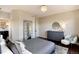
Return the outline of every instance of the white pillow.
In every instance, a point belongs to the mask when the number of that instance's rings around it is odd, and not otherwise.
[[[1,46],[6,44],[4,38],[3,40],[3,36],[1,34],[0,36],[0,44]]]
[[[67,45],[71,44],[70,43],[70,41],[68,40],[61,40],[61,43]]]

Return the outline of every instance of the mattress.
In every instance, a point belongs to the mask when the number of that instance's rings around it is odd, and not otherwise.
[[[25,48],[34,54],[48,54],[52,53],[55,49],[55,44],[53,42],[42,39],[38,38],[34,38],[36,39],[32,39],[24,41],[25,47]]]

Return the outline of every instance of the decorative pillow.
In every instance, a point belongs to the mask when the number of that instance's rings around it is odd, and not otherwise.
[[[20,41],[20,46],[23,54],[33,54],[31,52],[26,49],[25,50],[25,45],[21,42]]]
[[[7,40],[7,45],[10,50],[15,54],[19,54],[19,52],[15,44],[13,43],[9,40]]]
[[[15,43],[16,47],[17,48],[19,53],[22,54],[22,51],[19,43],[17,42]]]
[[[18,42],[17,41],[16,46],[20,54],[33,54],[31,52],[26,49],[25,50],[25,46],[22,42]]]

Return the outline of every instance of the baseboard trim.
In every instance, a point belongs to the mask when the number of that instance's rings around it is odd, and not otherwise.
[[[43,37],[39,37],[37,38],[46,39],[46,40],[48,39]]]

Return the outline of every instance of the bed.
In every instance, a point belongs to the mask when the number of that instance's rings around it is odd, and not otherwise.
[[[25,46],[23,42],[21,41],[16,41],[18,40],[11,42],[13,41],[7,40],[7,47],[11,50],[13,54],[33,54],[31,52],[26,49],[25,50]]]
[[[17,42],[13,43],[9,40],[8,40],[7,44],[8,48],[12,51],[13,54],[49,54],[53,53],[55,50],[55,44],[53,42],[42,39],[38,38],[36,38],[32,39],[26,40],[23,42],[16,41],[18,42],[16,43]],[[18,44],[20,43],[24,43],[25,46],[23,48],[23,45]],[[22,52],[23,49],[23,53]],[[25,49],[24,50],[24,48],[25,48]],[[28,53],[28,52],[29,52],[30,53]]]
[[[55,44],[53,42],[42,39],[38,38],[36,38],[34,39],[25,40],[24,42],[25,46],[25,48],[34,54],[50,54],[54,52],[55,48]]]

